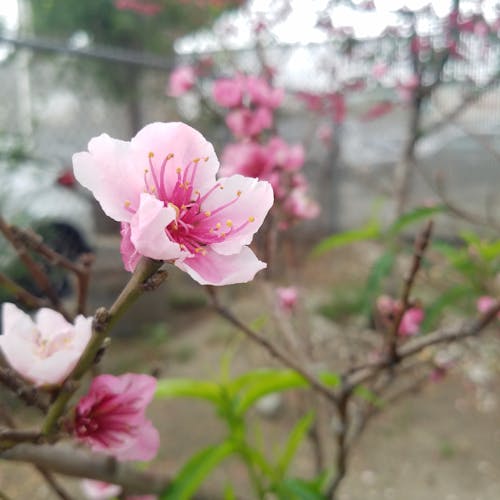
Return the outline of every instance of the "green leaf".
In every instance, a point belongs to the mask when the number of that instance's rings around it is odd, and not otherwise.
[[[365,386],[359,384],[354,390],[354,394],[364,400],[370,403],[377,408],[381,408],[384,404],[382,399],[380,398],[372,391]]]
[[[159,500],[187,500],[191,499],[193,494],[197,491],[201,484],[210,473],[216,467],[236,450],[235,445],[230,441],[226,441],[218,445],[209,446],[196,454],[185,464],[167,490],[162,493]]]
[[[276,487],[276,491],[280,500],[326,500],[325,496],[320,491],[316,483],[306,481],[296,478],[287,478]]]
[[[281,479],[285,475],[292,461],[295,456],[300,445],[306,436],[313,422],[315,417],[313,412],[310,412],[299,420],[292,430],[278,459],[277,466],[278,473]]]
[[[237,500],[237,497],[234,488],[231,484],[227,484],[224,489],[224,500]]]
[[[425,311],[425,317],[421,326],[422,331],[426,332],[433,328],[441,317],[444,310],[448,307],[454,305],[461,299],[465,297],[475,296],[476,294],[475,289],[469,285],[458,285],[448,289],[439,296],[439,297],[432,301]]]
[[[157,399],[187,397],[207,400],[217,404],[221,403],[221,388],[219,384],[210,381],[190,379],[162,379],[158,381],[155,397]]]
[[[239,414],[243,414],[258,400],[264,396],[273,393],[291,389],[307,387],[308,383],[300,374],[292,370],[264,369],[247,373],[235,379],[229,385],[229,391],[233,394],[238,394],[239,398],[236,405],[235,411]]]
[[[408,226],[412,224],[428,218],[433,215],[446,211],[446,206],[442,204],[429,207],[418,207],[406,213],[401,216],[388,228],[386,232],[387,236],[394,236],[398,234],[402,230]]]
[[[348,245],[356,242],[374,239],[380,236],[381,231],[380,224],[376,221],[371,220],[366,224],[359,228],[338,233],[332,235],[323,240],[314,247],[312,251],[312,256],[318,256],[339,247]]]

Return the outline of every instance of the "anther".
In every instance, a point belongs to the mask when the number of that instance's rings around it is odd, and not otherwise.
[[[154,157],[154,153],[153,152],[149,152],[148,156],[150,157],[148,158],[153,158]]]
[[[228,227],[232,227],[233,225],[233,223],[229,218],[226,222],[226,226]]]
[[[177,167],[176,169],[176,173],[179,174],[183,171],[182,170],[181,167]]]
[[[254,222],[255,221],[255,217],[251,216],[248,218],[249,223],[250,222]]]
[[[205,211],[204,214],[205,216],[209,217],[211,214],[211,212],[209,211]]]
[[[242,192],[243,191],[239,190],[238,189],[237,194],[238,197],[241,196]]]

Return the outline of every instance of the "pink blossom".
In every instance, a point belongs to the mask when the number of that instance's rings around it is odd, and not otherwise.
[[[128,373],[117,377],[110,375],[101,375],[93,379],[87,395],[81,398],[76,407],[74,416],[73,431],[75,438],[90,447],[93,451],[102,452],[114,456],[120,460],[151,460],[157,453],[159,446],[159,434],[150,421],[145,418],[145,409],[153,398],[156,387],[156,378],[149,376]]]
[[[217,104],[223,107],[232,108],[240,106],[241,104],[245,87],[245,82],[244,77],[238,75],[233,79],[223,78],[215,81],[213,89],[213,97]]]
[[[403,316],[400,324],[398,333],[402,336],[411,336],[415,335],[419,333],[421,323],[424,319],[424,312],[421,308],[417,307],[412,307],[405,312]]]
[[[246,89],[251,101],[256,105],[274,109],[280,106],[284,97],[284,91],[280,88],[274,88],[263,78],[252,76],[248,76],[246,80]]]
[[[112,499],[116,497],[121,493],[122,489],[120,486],[100,481],[93,480],[87,479],[81,480],[81,487],[86,498],[90,500],[105,500]]]
[[[297,306],[298,300],[298,292],[295,287],[291,286],[292,287],[280,287],[276,289],[276,293],[278,302],[278,305],[283,312],[290,313],[294,311]]]
[[[331,115],[334,122],[340,124],[344,122],[346,114],[346,107],[345,98],[343,94],[339,92],[335,92],[328,95],[330,103],[331,111]]]
[[[273,192],[269,183],[237,175],[216,180],[219,163],[212,146],[200,133],[183,123],[154,123],[145,127],[129,142],[113,139],[104,134],[89,141],[89,152],[76,153],[73,157],[74,172],[78,181],[92,191],[107,215],[122,223],[122,257],[127,270],[134,271],[139,255],[154,259],[172,262],[201,284],[221,285],[251,281],[258,270],[266,267],[247,246],[262,223],[273,202]]]
[[[61,384],[72,371],[84,350],[91,336],[92,318],[86,318],[80,315],[76,319],[74,324],[67,322],[61,314],[48,308],[42,308],[35,314],[35,322],[26,314],[11,303],[4,303],[2,307],[3,325],[3,333],[0,337],[0,347],[7,361],[22,377],[38,386],[49,386]]]
[[[377,103],[371,107],[365,112],[360,116],[361,120],[365,122],[380,118],[393,110],[394,104],[390,101],[383,101],[378,103]]]
[[[292,190],[284,204],[284,209],[286,213],[294,219],[305,220],[316,218],[320,212],[320,207],[315,201],[308,197],[305,189],[300,187]]]
[[[276,136],[271,138],[267,145],[268,154],[272,162],[277,166],[289,171],[294,171],[299,169],[304,165],[305,154],[302,145],[298,144],[290,145],[285,142],[282,138]]]
[[[195,84],[196,80],[196,72],[192,66],[180,66],[174,69],[170,75],[168,89],[168,95],[174,97],[178,97],[184,94],[193,88]]]
[[[272,112],[268,108],[260,107],[255,110],[251,110],[246,108],[240,108],[229,113],[226,118],[226,124],[233,134],[238,137],[254,137],[264,130],[271,127],[273,122]]]
[[[113,499],[117,497],[121,494],[122,490],[121,486],[100,481],[85,479],[80,483],[84,494],[89,500],[104,500]],[[157,500],[157,495],[135,495],[131,496],[127,495],[124,499],[129,500]]]
[[[413,74],[406,79],[398,83],[396,87],[397,92],[400,98],[404,102],[409,102],[413,97],[416,89],[419,87],[420,83],[419,77],[417,75]]]
[[[493,297],[489,296],[481,296],[477,301],[476,305],[477,307],[478,312],[479,312],[483,314],[490,310],[495,304],[496,306],[496,301]],[[500,311],[497,316],[499,320],[500,318]]]
[[[266,148],[258,143],[252,141],[248,142],[241,142],[227,145],[223,151],[222,160],[221,175],[226,175],[240,174],[246,176],[258,178],[262,180],[269,180],[270,172],[272,165]]]

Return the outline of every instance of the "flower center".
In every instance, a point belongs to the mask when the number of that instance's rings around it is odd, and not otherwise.
[[[223,211],[238,201],[242,193],[239,189],[235,195],[214,209],[206,211],[203,207],[204,203],[219,190],[223,190],[224,186],[219,182],[202,194],[198,189],[194,189],[196,182],[196,176],[202,162],[207,162],[209,158],[195,158],[183,167],[176,167],[175,172],[177,177],[174,186],[169,190],[165,180],[165,176],[167,165],[175,156],[171,153],[167,154],[160,165],[154,163],[154,152],[148,154],[149,166],[144,172],[144,182],[145,192],[151,194],[164,203],[165,207],[172,207],[175,211],[176,217],[164,230],[170,240],[178,243],[181,249],[193,254],[205,255],[207,252],[205,247],[211,244],[222,242],[230,235],[234,235],[256,219],[251,215],[247,220],[235,227],[232,220],[224,217]],[[137,211],[131,207],[130,202],[126,201],[125,208],[133,213]]]

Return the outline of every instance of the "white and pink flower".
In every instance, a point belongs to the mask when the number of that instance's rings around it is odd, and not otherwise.
[[[34,321],[26,314],[11,303],[4,303],[2,307],[3,326],[0,338],[0,347],[7,361],[20,376],[38,386],[49,386],[60,385],[74,368],[91,337],[92,319],[79,315],[76,319],[74,324],[69,323],[59,312],[46,308],[42,308],[36,313]]]
[[[75,176],[79,182],[92,191],[106,214],[122,224],[122,257],[127,270],[133,271],[141,256],[171,262],[202,284],[223,285],[250,281],[258,271],[266,267],[247,246],[262,223],[273,202],[272,187],[268,182],[236,175],[215,180],[219,163],[212,146],[200,133],[183,123],[153,123],[145,127],[129,142],[114,139],[104,134],[89,141],[89,151],[75,154],[73,160]]]

